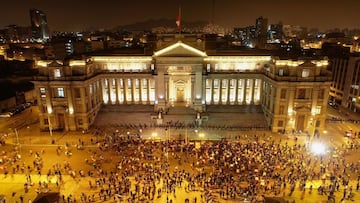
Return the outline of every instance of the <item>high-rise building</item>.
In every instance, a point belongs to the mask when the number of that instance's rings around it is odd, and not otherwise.
[[[46,14],[42,11],[35,9],[31,9],[30,12],[30,16],[32,33],[32,37],[34,41],[41,42],[45,42],[49,40],[50,38],[48,25],[46,17]]]
[[[350,109],[356,112],[360,112],[360,92],[359,88],[360,84],[360,54],[354,53],[348,56],[338,57],[331,60],[331,70],[333,74],[333,79],[329,94],[330,98],[329,100],[342,106]]]
[[[262,48],[265,46],[267,39],[268,21],[268,19],[266,18],[260,17],[256,19],[255,30],[255,35],[257,43],[256,44],[257,47]]]
[[[278,43],[282,42],[284,38],[283,29],[283,24],[281,23],[277,23],[279,24],[272,24],[269,26],[268,35],[269,37],[268,42],[271,43]]]

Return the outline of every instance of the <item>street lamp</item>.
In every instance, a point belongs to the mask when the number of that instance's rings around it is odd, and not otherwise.
[[[322,143],[318,142],[315,142],[311,144],[311,151],[316,155],[320,155],[324,154],[326,150],[326,146]]]
[[[52,109],[50,108],[48,108],[48,115],[47,113],[48,118],[48,122],[49,130],[51,137],[53,136],[52,129],[51,121],[50,116],[51,112],[52,114]]]

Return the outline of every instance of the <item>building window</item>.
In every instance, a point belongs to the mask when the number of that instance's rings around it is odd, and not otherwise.
[[[219,85],[219,81],[220,80],[216,79],[214,81],[214,88],[217,88]]]
[[[302,77],[305,78],[310,76],[310,70],[308,69],[303,69],[302,72]]]
[[[64,98],[65,96],[64,92],[64,88],[57,88],[57,97]]]
[[[55,69],[54,72],[54,78],[58,78],[61,77],[61,73],[60,69]]]
[[[321,109],[322,107],[321,106],[317,106],[316,109],[316,114],[321,114]]]
[[[279,108],[279,113],[280,115],[284,115],[285,113],[285,107],[282,105],[280,105]]]
[[[207,72],[210,72],[211,70],[211,65],[209,64],[207,64]]]
[[[282,99],[286,99],[286,94],[287,90],[285,89],[281,89],[280,99],[281,98]]]
[[[46,119],[44,119],[44,123],[45,125],[49,125],[49,121],[46,117]]]
[[[278,127],[283,127],[284,122],[282,121],[284,120],[279,120],[278,123]]]
[[[41,98],[46,98],[46,89],[44,87],[40,87],[39,89]]]
[[[284,74],[284,70],[283,69],[279,69],[279,76],[283,76]]]
[[[74,94],[75,98],[80,98],[81,96],[80,92],[80,88],[75,88],[74,90]]]
[[[306,91],[305,89],[298,89],[298,93],[297,98],[300,99],[305,99]]]
[[[318,95],[318,99],[324,99],[324,93],[325,95],[324,91],[325,93],[324,89],[320,89]]]

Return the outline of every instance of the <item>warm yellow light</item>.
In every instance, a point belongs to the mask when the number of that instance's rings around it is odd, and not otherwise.
[[[152,137],[157,137],[158,136],[157,132],[153,132],[152,135]]]
[[[48,114],[51,114],[52,112],[52,108],[49,106],[47,109]]]
[[[82,60],[73,60],[69,62],[69,65],[72,66],[85,66],[86,64],[86,62]]]
[[[288,115],[292,115],[293,113],[293,111],[290,107],[288,110]]]
[[[204,61],[224,62],[232,63],[237,62],[241,63],[248,62],[262,62],[269,61],[271,60],[271,56],[212,56],[204,59]]]
[[[47,61],[37,61],[36,64],[37,66],[46,67],[47,67],[48,63]]]
[[[150,62],[152,59],[152,57],[136,56],[127,57],[125,56],[94,56],[91,58],[95,61],[102,62]]]
[[[304,63],[304,61],[300,60],[299,61],[285,60],[277,60],[275,63],[276,66],[285,66],[296,67]]]
[[[181,47],[186,49],[190,51],[191,52],[193,52],[200,56],[203,56],[204,57],[208,55],[206,53],[192,47],[183,43],[180,41],[176,43],[165,48],[158,51],[153,54],[156,56],[158,56],[170,51],[178,47]]]
[[[71,107],[69,107],[69,113],[72,114],[74,113],[74,109]]]
[[[205,134],[203,133],[199,133],[199,137],[203,138],[204,136],[205,138]]]

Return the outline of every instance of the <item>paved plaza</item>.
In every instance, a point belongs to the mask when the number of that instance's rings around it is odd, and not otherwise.
[[[340,184],[334,195],[335,202],[360,202],[360,194],[358,190],[358,140],[343,137],[343,132],[350,129],[356,132],[360,131],[359,123],[347,122],[348,119],[358,120],[358,115],[350,112],[329,109],[329,118],[340,118],[346,121],[328,122],[327,132],[322,132],[319,137],[309,137],[305,134],[284,134],[272,133],[261,127],[252,129],[249,124],[256,120],[260,126],[264,121],[257,108],[247,109],[235,108],[209,109],[208,123],[201,128],[192,126],[193,116],[169,111],[164,117],[166,125],[159,127],[152,125],[151,110],[147,107],[134,113],[132,109],[118,111],[106,109],[98,114],[96,128],[86,132],[53,132],[52,138],[49,132],[41,132],[33,117],[37,114],[35,106],[17,117],[2,119],[2,132],[7,134],[6,145],[1,147],[2,157],[13,158],[18,160],[1,164],[0,184],[1,192],[6,198],[6,202],[21,202],[20,196],[24,202],[35,199],[39,193],[60,192],[60,202],[84,202],[92,198],[94,202],[165,202],[234,202],[262,202],[263,197],[278,197],[290,202],[328,202],[329,190],[330,180],[331,175],[329,171],[321,177],[308,179],[302,188],[298,180],[293,191],[291,181],[277,189],[273,178],[266,178],[265,174],[255,175],[260,179],[257,191],[262,190],[261,194],[249,196],[247,181],[236,180],[237,185],[223,185],[215,181],[213,185],[211,180],[199,178],[204,174],[208,177],[218,177],[222,174],[231,174],[236,179],[242,175],[238,171],[226,172],[230,166],[223,167],[215,166],[204,157],[213,157],[201,150],[211,150],[212,143],[224,143],[216,146],[231,147],[235,143],[234,148],[238,147],[242,148],[248,143],[254,147],[261,143],[272,143],[290,147],[299,146],[311,159],[311,168],[304,166],[308,171],[319,171],[318,164],[323,158],[325,163],[331,164],[331,160],[340,164],[343,160],[354,165],[347,164],[343,170],[349,174],[347,187]],[[320,157],[301,147],[315,142],[321,142],[327,146],[326,153]],[[114,135],[121,135],[121,139],[134,138],[129,144],[117,146],[117,150],[111,150],[107,144],[113,144]],[[117,171],[116,178],[119,182],[111,186],[108,182],[111,171]],[[185,178],[177,182],[174,187],[168,188],[170,177]],[[289,177],[290,162],[284,169],[278,169],[280,174]],[[176,140],[189,140],[193,150],[187,150],[189,145],[179,144]],[[129,192],[113,194],[123,189],[128,181],[130,185]],[[41,170],[36,170],[36,161],[41,161]],[[147,194],[146,188],[156,188],[156,190],[148,189],[156,194]],[[242,110],[247,119],[237,117]],[[54,174],[59,165],[62,175]],[[32,170],[22,169],[22,165],[29,165]],[[105,192],[109,186],[112,192],[111,196]],[[233,187],[242,190],[234,195]],[[157,178],[147,172],[158,174]],[[101,178],[106,176],[105,185]],[[215,183],[223,188],[214,187]],[[300,167],[294,162],[293,166]],[[224,171],[217,171],[224,167]],[[298,150],[295,155],[300,155]],[[326,166],[328,171],[331,166]],[[133,192],[138,190],[140,194]]]

